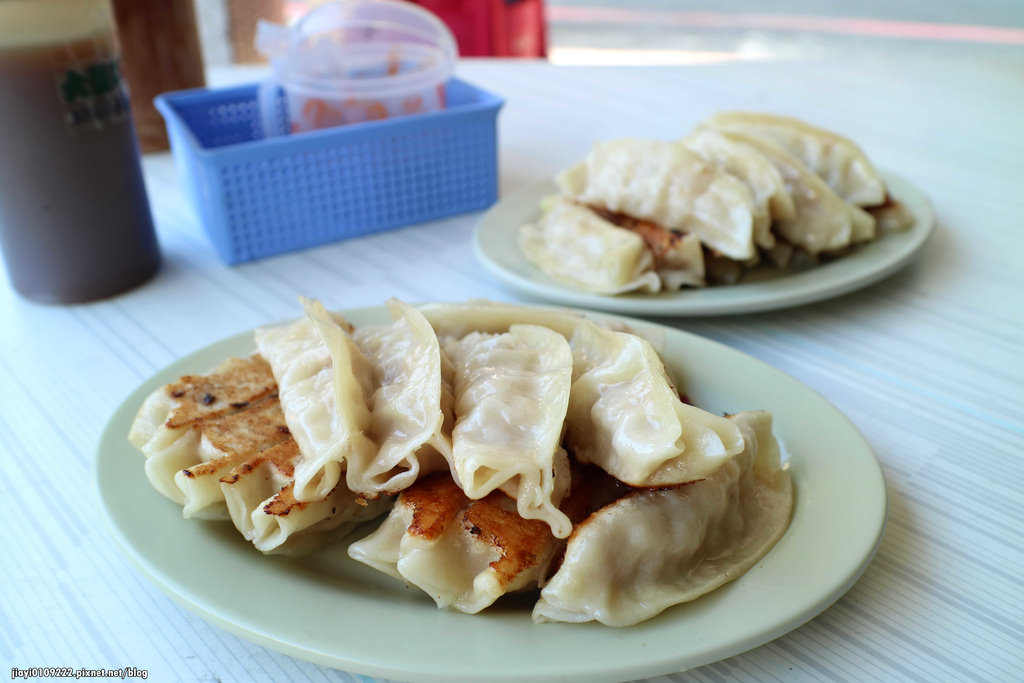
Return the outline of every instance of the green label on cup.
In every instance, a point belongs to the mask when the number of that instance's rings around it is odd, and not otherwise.
[[[58,90],[65,109],[65,123],[69,131],[74,132],[90,129],[101,129],[106,126],[123,122],[129,114],[129,100],[126,86],[121,76],[119,58],[115,58],[86,65],[75,65],[58,76]]]

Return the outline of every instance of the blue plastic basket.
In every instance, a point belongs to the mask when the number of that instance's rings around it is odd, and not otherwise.
[[[486,208],[497,200],[497,146],[496,121],[503,99],[454,78],[446,86],[447,108],[441,111],[338,127],[284,137],[264,138],[255,85],[213,90],[202,89],[162,94],[155,103],[166,122],[171,146],[182,181],[208,235],[223,261],[232,264],[378,231]],[[283,97],[279,114],[284,115]]]

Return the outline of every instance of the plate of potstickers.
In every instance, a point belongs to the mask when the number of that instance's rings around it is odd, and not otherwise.
[[[482,217],[475,234],[475,253],[486,268],[505,283],[525,293],[562,304],[633,314],[682,316],[735,314],[784,308],[834,297],[879,281],[914,260],[935,227],[934,215],[927,197],[909,181],[890,171],[879,172],[858,145],[841,135],[790,117],[748,112],[720,112],[685,137],[671,141],[631,138],[597,142],[586,159],[549,179],[527,186],[503,198]]]
[[[117,543],[146,576],[169,596],[227,631],[298,658],[361,674],[414,681],[619,681],[681,671],[735,655],[779,637],[824,611],[859,579],[880,542],[886,511],[885,485],[878,462],[860,434],[834,407],[796,380],[749,356],[694,335],[638,320],[562,309],[475,301],[411,306],[395,299],[375,308],[332,313],[315,301],[305,299],[302,317],[223,340],[169,365],[138,388],[114,414],[99,444],[96,472],[102,509]]]

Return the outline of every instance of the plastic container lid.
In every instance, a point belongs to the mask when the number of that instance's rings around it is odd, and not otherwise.
[[[262,21],[257,32],[257,48],[271,59],[276,77],[283,86],[313,95],[329,94],[333,97],[374,98],[393,96],[422,87],[445,82],[452,75],[457,57],[456,43],[447,26],[432,13],[414,4],[389,0],[350,0],[320,5],[290,28]]]

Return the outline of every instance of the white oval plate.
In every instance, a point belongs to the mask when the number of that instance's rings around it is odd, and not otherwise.
[[[913,213],[916,224],[907,230],[890,233],[831,262],[797,273],[759,269],[738,284],[651,294],[599,295],[578,290],[545,274],[530,263],[519,248],[517,236],[519,226],[538,219],[540,199],[558,190],[551,180],[525,187],[503,198],[483,215],[475,231],[474,248],[478,259],[497,278],[517,290],[545,300],[566,305],[637,315],[668,316],[709,316],[767,311],[810,303],[841,295],[876,282],[907,265],[925,244],[935,225],[934,213],[926,196],[908,181],[890,173],[883,173],[891,193]]]
[[[205,619],[237,635],[298,658],[357,673],[409,681],[621,681],[676,672],[733,656],[779,637],[822,612],[852,586],[866,568],[880,540],[886,515],[886,492],[881,469],[866,441],[842,414],[812,390],[765,363],[720,344],[675,329],[652,326],[663,331],[665,361],[697,404],[716,412],[761,408],[769,409],[795,484],[796,500],[791,526],[775,548],[744,576],[691,603],[677,606],[638,626],[620,629],[594,624],[534,624],[530,617],[531,602],[513,597],[476,616],[438,610],[429,597],[346,557],[344,543],[300,561],[260,555],[230,524],[183,519],[180,507],[157,494],[144,475],[143,456],[126,441],[129,425],[147,394],[184,374],[207,371],[228,357],[253,353],[252,334],[242,334],[211,345],[163,369],[132,393],[113,415],[99,443],[96,470],[100,502],[111,531],[125,553],[159,589]],[[390,321],[385,309],[381,307],[345,313],[354,324]],[[651,324],[632,320],[641,330]]]

